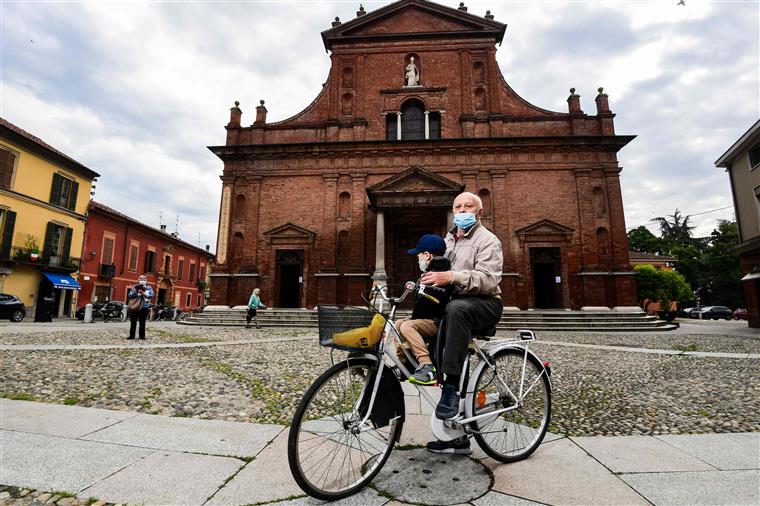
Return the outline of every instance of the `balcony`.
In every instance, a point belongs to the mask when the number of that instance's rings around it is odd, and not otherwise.
[[[207,287],[207,285],[205,281],[203,280],[198,280],[197,283],[197,287],[199,291],[204,291]]]
[[[99,269],[99,277],[106,279],[112,279],[115,275],[115,265],[111,264],[100,264]]]
[[[36,248],[31,248],[25,245],[12,245],[9,259],[15,263],[28,265],[45,268],[56,271],[71,272],[78,271],[80,266],[81,258],[68,257],[53,255],[46,258],[44,254]]]

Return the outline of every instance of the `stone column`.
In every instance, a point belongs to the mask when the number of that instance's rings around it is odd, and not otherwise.
[[[376,213],[376,239],[375,252],[376,256],[375,261],[375,269],[372,278],[375,282],[375,284],[384,284],[387,280],[387,274],[385,268],[385,235],[384,212],[379,210]]]
[[[397,112],[397,140],[401,140],[402,138],[402,114],[401,112]]]
[[[429,115],[429,111],[424,111],[425,133],[424,137],[426,140],[430,139],[430,134]]]

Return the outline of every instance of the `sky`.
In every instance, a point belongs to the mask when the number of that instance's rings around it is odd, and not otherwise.
[[[161,221],[188,242],[215,250],[223,164],[206,146],[224,145],[230,106],[240,100],[244,124],[252,124],[259,99],[266,101],[269,123],[287,118],[307,107],[321,90],[331,63],[319,36],[337,15],[344,22],[354,18],[360,1],[340,2],[297,1],[19,2],[0,0],[0,115],[101,174],[94,199],[157,228]],[[658,0],[654,1],[465,1],[470,13],[484,15],[487,10],[508,26],[496,59],[508,83],[522,97],[541,108],[566,112],[569,87],[575,87],[585,113],[596,114],[594,99],[601,85],[609,96],[617,134],[638,136],[618,154],[627,228],[645,225],[656,232],[652,217],[671,215],[677,209],[692,217],[696,235],[708,235],[719,220],[734,218],[728,175],[713,164],[760,116],[760,5],[757,0],[737,1]],[[368,12],[391,2],[362,2]],[[460,1],[438,2],[456,8]]]

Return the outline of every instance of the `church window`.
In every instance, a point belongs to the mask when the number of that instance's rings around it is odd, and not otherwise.
[[[440,113],[425,110],[425,106],[419,99],[411,99],[404,102],[401,108],[399,121],[399,113],[388,113],[386,116],[386,140],[411,140],[440,139],[440,132],[441,126]],[[398,131],[399,123],[401,128],[401,136]]]

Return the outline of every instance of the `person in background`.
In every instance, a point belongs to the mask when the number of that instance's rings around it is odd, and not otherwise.
[[[131,306],[132,301],[139,299],[139,304],[136,310],[130,309],[130,332],[127,339],[135,339],[135,332],[138,321],[139,323],[139,339],[144,340],[145,334],[146,320],[150,311],[151,301],[154,295],[152,287],[147,284],[147,275],[141,275],[138,279],[138,283],[131,287],[128,293],[128,300]]]
[[[257,309],[267,309],[267,306],[263,304],[259,296],[260,292],[260,288],[255,288],[252,293],[248,303],[248,308],[246,318],[246,328],[250,328],[250,324],[252,319],[254,320],[256,329],[261,328],[258,322],[257,317]]]

